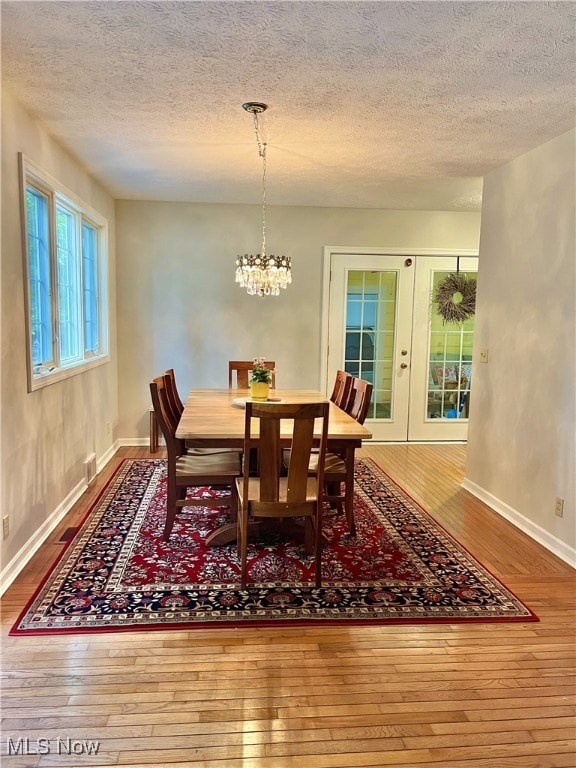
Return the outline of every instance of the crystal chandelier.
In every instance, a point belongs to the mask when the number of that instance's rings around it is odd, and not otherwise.
[[[266,143],[261,141],[258,119],[258,115],[268,109],[266,104],[255,102],[249,102],[242,105],[244,109],[253,115],[258,150],[263,164],[262,191],[262,243],[261,252],[255,256],[246,254],[237,256],[236,261],[236,282],[243,288],[247,289],[248,294],[261,296],[268,295],[276,296],[291,283],[291,257],[267,255],[266,250]]]

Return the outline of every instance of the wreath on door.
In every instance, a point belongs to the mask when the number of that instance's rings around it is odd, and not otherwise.
[[[446,323],[458,323],[463,322],[475,314],[476,296],[476,279],[468,276],[464,273],[458,272],[447,275],[438,285],[434,293],[433,301],[437,304],[438,311]]]

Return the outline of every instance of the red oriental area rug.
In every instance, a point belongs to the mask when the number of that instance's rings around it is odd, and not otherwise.
[[[328,542],[323,551],[323,586],[317,590],[313,584],[313,565],[299,544],[268,533],[249,547],[249,577],[252,581],[244,591],[239,588],[239,561],[234,544],[209,549],[203,542],[209,532],[228,521],[229,508],[187,507],[180,513],[168,544],[160,538],[165,516],[166,462],[160,459],[125,459],[70,543],[12,629],[12,635],[145,629],[191,628],[333,623],[367,624],[481,621],[532,621],[538,618],[460,545],[370,459],[357,460],[355,491],[356,537],[350,537],[344,516],[328,512],[323,525]],[[214,489],[204,488],[199,493],[218,494]]]

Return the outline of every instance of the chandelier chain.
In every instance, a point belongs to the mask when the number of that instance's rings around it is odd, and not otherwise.
[[[263,259],[266,257],[266,146],[266,142],[262,141],[260,133],[258,117],[258,112],[254,110],[253,115],[255,132],[259,155],[262,159],[263,166],[262,187],[262,251],[261,255]]]
[[[249,254],[238,255],[236,259],[236,281],[242,287],[247,289],[248,294],[252,295],[265,296],[269,295],[276,296],[292,282],[291,269],[291,258],[286,256],[266,256],[266,191],[267,169],[266,155],[267,145],[261,136],[258,115],[266,109],[268,105],[257,102],[248,102],[242,105],[245,110],[252,113],[259,155],[262,159],[262,246],[261,253],[255,255]]]

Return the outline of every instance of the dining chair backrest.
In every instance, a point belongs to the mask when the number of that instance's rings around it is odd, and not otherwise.
[[[254,365],[254,361],[229,361],[228,368],[228,384],[229,388],[244,389],[249,389],[249,375]],[[265,361],[264,365],[272,371],[272,375],[271,388],[275,388],[275,369],[276,365],[274,361]]]
[[[337,370],[333,391],[329,399],[336,404],[339,408],[344,408],[348,401],[353,382],[353,379],[352,375],[342,370]]]
[[[258,448],[259,464],[258,470],[259,482],[259,499],[251,501],[251,514],[284,517],[298,514],[298,507],[307,503],[307,497],[310,459],[313,447],[318,449],[318,493],[321,494],[327,438],[329,402],[285,404],[247,402],[246,406],[245,427],[245,449]],[[293,420],[293,424],[287,480],[283,476],[282,463],[281,425],[284,420]],[[247,496],[250,477],[247,469],[243,478]],[[281,482],[286,486],[286,498],[282,500],[280,490]],[[315,434],[316,419],[321,419],[320,432]]]
[[[345,409],[347,413],[355,419],[359,424],[363,424],[367,416],[373,389],[373,384],[365,380],[354,377],[351,392],[347,405]]]
[[[179,418],[183,411],[184,407],[176,385],[174,369],[167,369],[164,374],[166,393],[173,411]]]
[[[169,398],[166,383],[168,377],[164,375],[153,379],[150,383],[150,387],[152,402],[156,418],[165,440],[168,453],[169,464],[177,456],[184,453],[184,441],[176,438],[176,430],[179,418],[174,412]]]
[[[177,389],[174,371],[173,369],[167,369],[164,374],[164,382],[168,404],[172,412],[173,420],[178,423],[184,410],[184,406]],[[220,453],[239,453],[240,449],[235,448],[211,446],[203,440],[201,447],[191,440],[186,440],[184,442],[187,454],[206,455],[214,455]]]

